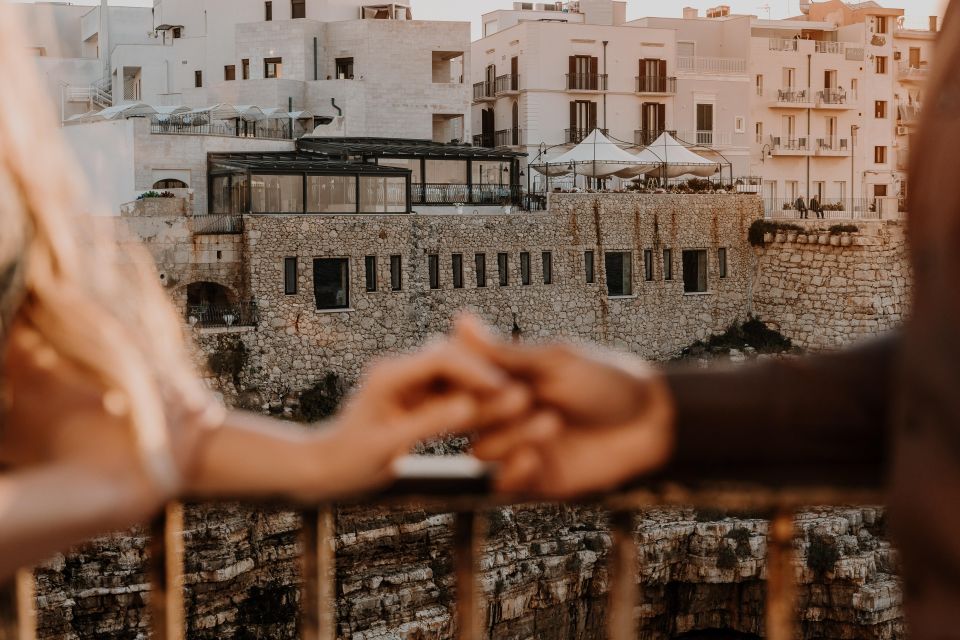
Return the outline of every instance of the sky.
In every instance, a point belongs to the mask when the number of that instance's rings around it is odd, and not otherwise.
[[[628,0],[628,18],[632,19],[647,16],[679,17],[683,6],[699,7],[702,16],[705,9],[721,4],[730,4],[732,12],[751,14],[776,19],[799,14],[799,0]],[[474,39],[480,36],[480,16],[488,11],[512,8],[512,0],[411,0],[415,19],[425,20],[470,20],[473,24]],[[906,7],[908,22],[924,24],[928,15],[941,14],[947,0],[901,0],[887,1],[881,0],[879,4],[889,7]],[[111,0],[109,4],[151,6],[154,0]],[[98,0],[71,0],[75,4],[98,4]]]

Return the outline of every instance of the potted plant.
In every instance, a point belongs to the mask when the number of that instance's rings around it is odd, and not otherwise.
[[[458,214],[463,214],[464,203],[460,202],[453,203],[456,208]]]
[[[223,319],[227,327],[232,327],[236,319],[234,315],[228,312],[228,313],[224,314]]]

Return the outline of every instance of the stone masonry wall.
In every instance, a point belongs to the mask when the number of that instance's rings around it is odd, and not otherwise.
[[[856,231],[831,233],[824,221],[801,221],[801,230],[783,230],[767,236],[768,242],[759,250],[752,311],[802,347],[815,350],[836,348],[864,338],[889,331],[904,322],[909,304],[909,266],[904,222],[856,222]]]

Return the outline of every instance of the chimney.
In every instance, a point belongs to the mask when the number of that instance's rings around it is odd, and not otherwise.
[[[699,12],[697,8],[693,7],[683,7],[683,19],[695,19],[699,17]]]
[[[939,20],[938,16],[929,16],[929,30],[934,33],[938,32],[938,28]]]

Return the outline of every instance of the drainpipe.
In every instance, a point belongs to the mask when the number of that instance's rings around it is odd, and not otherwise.
[[[607,129],[607,96],[606,89],[606,85],[603,94],[603,128]],[[607,48],[609,41],[603,41],[603,73],[606,80],[607,75]]]
[[[343,113],[343,110],[338,106],[337,105],[335,101],[335,98],[331,98],[331,104],[336,111],[337,109],[338,115],[342,117]]]
[[[291,115],[289,119],[289,128],[291,139],[295,139],[294,136],[294,121]],[[293,101],[292,96],[288,98],[288,113],[293,113]]]
[[[811,162],[810,152],[813,148],[813,141],[811,128],[812,120],[812,109],[808,107],[807,112],[808,152],[806,163],[806,197],[809,202],[810,195],[810,184]],[[813,100],[812,89],[812,54],[808,54],[808,100]]]

